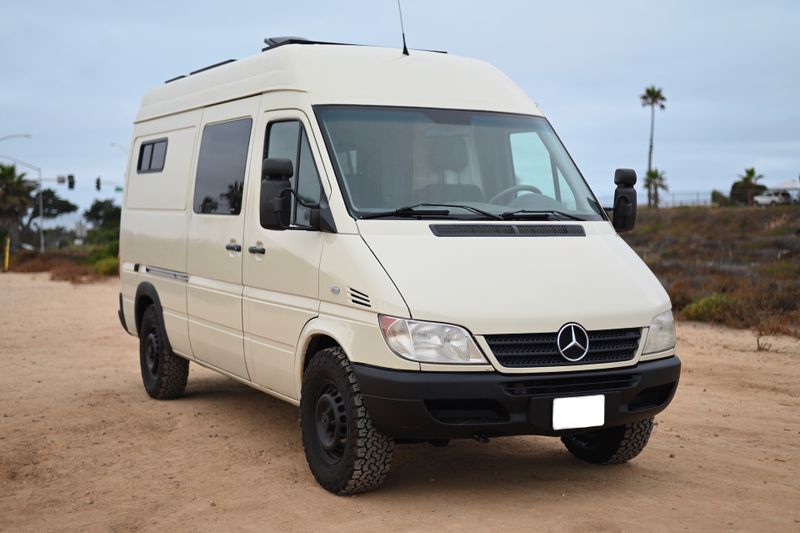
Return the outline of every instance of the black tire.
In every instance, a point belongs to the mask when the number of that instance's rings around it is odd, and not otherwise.
[[[654,424],[654,419],[652,417],[619,427],[601,429],[575,435],[565,436],[560,438],[572,455],[581,460],[596,464],[618,464],[627,462],[641,453],[649,440]]]
[[[354,494],[374,489],[382,484],[390,470],[394,441],[376,430],[364,404],[356,378],[344,351],[337,346],[319,351],[311,360],[305,372],[302,386],[300,406],[302,434],[305,455],[311,471],[318,483],[328,491],[341,495]]]
[[[187,383],[189,371],[189,361],[175,354],[170,347],[159,311],[155,305],[149,305],[143,314],[139,333],[140,345],[140,364],[143,383],[146,391],[154,399],[173,399],[181,396],[185,390]]]

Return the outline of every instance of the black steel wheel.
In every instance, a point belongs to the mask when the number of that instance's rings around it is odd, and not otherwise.
[[[300,406],[302,434],[305,454],[311,471],[318,483],[331,492],[342,495],[354,494],[374,489],[381,485],[389,472],[394,445],[394,441],[376,430],[364,404],[357,381],[344,351],[338,347],[322,350],[313,356],[304,374]]]
[[[169,345],[159,310],[155,305],[150,305],[144,312],[141,320],[139,333],[140,343],[140,365],[143,382],[145,389],[150,396],[157,399],[169,399],[176,398],[182,395],[187,385],[189,369],[189,361],[173,353]]]
[[[603,428],[569,436],[565,436],[560,439],[572,455],[581,460],[596,464],[618,464],[626,462],[640,454],[644,449],[650,437],[654,424],[654,419],[651,417],[622,426],[610,428]]]
[[[316,403],[315,415],[316,429],[316,435],[321,449],[328,460],[332,463],[338,462],[344,455],[347,433],[347,417],[343,399],[334,383],[326,383]]]

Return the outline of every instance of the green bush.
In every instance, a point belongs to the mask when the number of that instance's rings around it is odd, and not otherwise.
[[[117,258],[119,249],[118,241],[113,241],[104,245],[96,245],[91,247],[91,250],[87,258],[88,262],[94,264],[106,258]]]
[[[119,270],[119,262],[117,257],[104,257],[94,263],[94,269],[97,274],[104,276],[113,276],[118,274]]]
[[[738,306],[735,299],[725,294],[714,293],[712,295],[702,298],[691,303],[684,307],[681,312],[682,316],[689,320],[723,323],[728,322],[732,315],[736,315]]]

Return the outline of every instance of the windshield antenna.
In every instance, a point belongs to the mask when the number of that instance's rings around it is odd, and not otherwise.
[[[409,56],[409,52],[406,43],[406,39],[404,29],[403,17],[402,12],[401,5],[401,1],[397,0],[400,22],[401,26],[401,30],[403,45],[403,52],[402,50],[403,55]]]

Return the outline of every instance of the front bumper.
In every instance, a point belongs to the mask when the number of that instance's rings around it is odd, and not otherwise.
[[[365,404],[377,429],[385,434],[399,439],[424,440],[463,438],[479,435],[490,437],[514,435],[563,435],[587,430],[553,431],[552,426],[552,398],[596,394],[605,394],[605,427],[619,426],[653,416],[665,409],[673,397],[679,380],[681,363],[677,355],[664,359],[640,363],[633,367],[579,372],[511,375],[494,372],[416,372],[392,370],[354,363],[352,367],[358,380]]]

